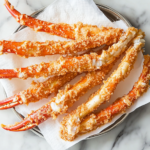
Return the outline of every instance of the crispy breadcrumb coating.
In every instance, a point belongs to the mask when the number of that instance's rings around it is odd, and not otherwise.
[[[47,98],[51,93],[57,93],[60,88],[65,84],[70,81],[78,75],[78,73],[69,73],[64,76],[57,76],[51,77],[47,80],[44,82],[34,82],[33,80],[32,85],[32,86],[28,88],[28,89],[21,92],[20,92],[19,96],[20,95],[22,99],[22,101],[24,104],[29,104],[29,103],[38,101],[43,98]]]
[[[17,68],[13,70],[14,69],[6,69],[0,70],[0,78],[12,78],[17,77],[23,79],[25,79],[29,77],[35,77],[37,78],[41,76],[46,77],[50,75],[63,75],[69,72],[80,72],[78,73],[89,71],[93,71],[99,69],[100,69],[104,66],[106,66],[114,62],[126,49],[131,40],[135,37],[138,31],[136,28],[130,27],[132,28],[128,28],[125,35],[119,40],[119,42],[110,47],[107,51],[103,51],[101,55],[97,55],[96,53],[86,54],[82,56],[77,57],[73,57],[65,58],[61,57],[56,61],[54,61],[47,63],[42,62],[44,63],[34,65],[24,68]]]
[[[104,27],[103,27],[98,30],[100,30],[99,34],[97,34],[94,36],[86,37],[82,36],[79,40],[65,41],[53,41],[39,42],[23,41],[25,42],[6,41],[7,40],[1,41],[0,42],[0,52],[1,54],[8,53],[13,53],[27,58],[28,57],[33,57],[49,55],[58,54],[70,54],[74,55],[78,52],[84,51],[89,49],[92,48],[99,47],[105,44],[108,45],[118,42],[119,38],[123,35],[123,30],[118,28]]]
[[[29,114],[27,116],[23,121],[14,125],[9,126],[5,126],[5,129],[7,129],[11,131],[21,131],[25,130],[30,129],[31,126],[38,125],[44,121],[51,117],[54,119],[59,115],[67,112],[69,107],[71,107],[73,104],[75,102],[91,88],[97,85],[102,83],[103,80],[105,75],[110,71],[113,66],[113,64],[109,65],[111,66],[107,66],[107,70],[106,68],[104,68],[100,71],[96,71],[89,73],[83,77],[82,77],[80,81],[75,84],[74,86],[68,85],[65,88],[65,90],[60,90],[56,97],[52,98],[48,103],[42,106],[42,107],[35,111],[33,111]]]
[[[75,110],[70,113],[65,117],[64,118],[61,124],[62,124],[61,130],[60,131],[60,135],[62,139],[70,141],[74,140],[79,131],[81,122],[83,118],[95,110],[103,103],[109,100],[111,96],[116,88],[119,82],[120,82],[127,77],[132,69],[138,53],[144,45],[145,42],[143,38],[144,38],[145,35],[140,29],[136,37],[132,42],[132,43],[122,61],[119,65],[117,69],[111,75],[105,82],[104,80],[104,85],[94,94],[90,97],[88,101],[80,106]]]
[[[107,107],[106,109],[102,110],[98,113],[96,114],[92,114],[84,119],[81,124],[79,134],[86,133],[95,129],[109,122],[117,115],[123,112],[123,113],[134,104],[135,101],[147,91],[149,87],[150,73],[150,56],[148,55],[146,55],[144,56],[145,60],[143,66],[143,70],[139,78],[139,79],[134,85],[131,91],[126,95],[121,98],[117,99],[112,105]]]

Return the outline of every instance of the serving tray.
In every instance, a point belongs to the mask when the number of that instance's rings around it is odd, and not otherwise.
[[[97,4],[98,7],[107,17],[108,18],[113,22],[118,20],[122,20],[128,27],[132,27],[131,26],[130,22],[126,19],[120,14],[115,10],[105,5],[101,5]],[[111,125],[105,129],[100,132],[101,133],[95,134],[85,139],[88,139],[95,138],[95,137],[103,135],[107,133],[118,125],[125,120],[125,119],[128,115],[127,114],[123,114],[122,116]],[[39,136],[44,138],[39,128],[38,127],[34,127],[36,128],[30,129],[30,130]],[[37,11],[30,15],[33,17],[35,17],[45,9],[44,7],[43,9],[41,9]],[[24,116],[23,116],[14,109],[16,108],[13,108],[14,113],[18,116],[20,120],[24,119]],[[15,32],[13,33],[15,33],[21,30],[27,26],[21,26],[23,25],[19,26]]]

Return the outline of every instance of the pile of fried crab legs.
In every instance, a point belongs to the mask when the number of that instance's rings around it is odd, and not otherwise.
[[[60,115],[68,112],[68,109],[86,93],[92,88],[103,83],[100,89],[95,93],[91,95],[87,101],[65,116],[61,122],[60,137],[65,140],[71,141],[81,134],[89,132],[96,129],[112,120],[117,115],[125,111],[144,93],[148,90],[150,77],[150,56],[145,54],[144,59],[143,70],[139,79],[134,85],[131,91],[126,95],[121,98],[118,98],[113,104],[97,113],[92,113],[102,104],[108,101],[119,83],[128,76],[134,65],[138,54],[142,49],[145,43],[144,39],[145,35],[142,30],[131,27],[124,32],[122,29],[109,27],[103,27],[99,28],[96,26],[79,23],[71,25],[63,23],[56,24],[39,20],[18,12],[7,0],[5,0],[5,6],[14,18],[21,24],[29,27],[37,32],[45,32],[50,34],[72,39],[71,41],[55,41],[37,42],[25,41],[21,42],[9,41],[0,41],[0,50],[1,54],[13,53],[23,57],[33,57],[57,54],[66,55],[66,57],[61,56],[58,60],[47,63],[44,62],[23,68],[7,69],[0,69],[0,78],[17,78],[26,79],[30,77],[45,77],[52,76],[43,82],[32,82],[32,86],[25,90],[15,95],[4,100],[0,101],[0,109],[7,109],[15,106],[24,104],[28,105],[29,103],[36,102],[44,98],[48,98],[52,93],[56,93],[56,96],[52,98],[49,102],[37,110],[31,112],[22,122],[7,126],[2,124],[2,128],[11,131],[24,131],[32,128],[40,124],[50,118],[56,119]],[[73,85],[66,85],[65,90],[58,90],[63,86],[70,81],[83,72],[87,73],[78,82]],[[104,81],[105,76],[111,71],[116,62],[123,53],[126,53],[118,67],[110,76],[107,80]],[[99,46],[103,46],[103,48],[96,52],[91,51]],[[82,55],[77,55],[78,52],[83,52]]]

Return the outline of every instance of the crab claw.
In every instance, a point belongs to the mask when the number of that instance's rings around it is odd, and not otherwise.
[[[9,0],[5,0],[5,4],[4,4],[7,9],[10,13],[16,20],[16,21],[22,25],[28,26],[29,27],[36,31],[41,32],[46,32],[52,35],[55,35],[60,36],[65,38],[74,39],[75,39],[75,33],[73,27],[68,24],[56,24],[49,22],[40,20],[33,18],[30,16],[28,16],[24,14],[22,14],[15,9],[14,6],[11,5],[8,1]]]
[[[20,122],[15,124],[16,125],[8,125],[8,126],[1,124],[1,127],[6,130],[18,132],[16,131],[23,131],[28,130],[38,125],[46,120],[51,117],[51,112],[50,114],[51,110],[50,105],[48,102],[47,104],[43,106],[37,110],[36,111],[32,111],[31,114],[27,115],[27,116],[24,120]]]
[[[28,129],[30,129],[36,126],[36,124],[31,124],[29,119],[25,119],[27,120],[23,120],[21,123],[17,123],[13,126],[8,126],[1,124],[1,127],[6,130],[13,131],[17,131],[15,132],[20,131],[24,131]]]
[[[19,12],[15,9],[14,8],[8,1],[9,0],[5,0],[5,3],[4,4],[7,9],[14,18],[17,19],[18,16],[21,15],[20,12]]]
[[[20,104],[22,104],[22,100],[19,94],[14,96],[4,99],[6,100],[0,101],[0,110],[11,108],[16,106]]]

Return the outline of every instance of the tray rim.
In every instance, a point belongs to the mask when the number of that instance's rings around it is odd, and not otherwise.
[[[104,135],[113,129],[118,125],[120,124],[127,118],[128,114],[123,114],[120,118],[116,120],[113,124],[109,126],[105,129],[100,132],[100,133],[92,135],[93,136],[90,136],[84,140],[92,139],[103,135]],[[128,20],[117,11],[110,7],[106,5],[100,4],[95,4],[97,5],[99,9],[103,9],[111,14],[113,13],[117,19],[120,19],[124,21],[128,27],[131,27],[132,26]],[[39,128],[37,127],[33,128],[29,130],[31,131],[40,137],[44,138],[44,137]],[[12,110],[17,117],[21,120],[23,119],[23,116],[15,110],[15,106],[13,109],[12,107]],[[40,9],[37,11],[36,11],[29,16],[34,16],[36,15],[45,9],[47,7],[43,7],[45,8]],[[25,27],[21,25],[15,30],[14,34],[15,33],[19,31]]]

